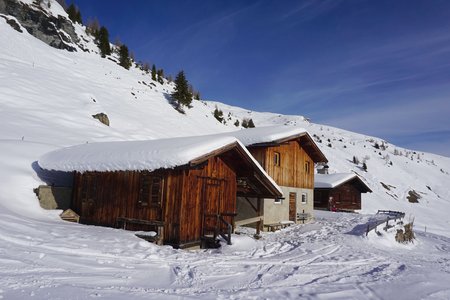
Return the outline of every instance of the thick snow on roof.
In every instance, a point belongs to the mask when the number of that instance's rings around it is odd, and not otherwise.
[[[60,149],[46,154],[39,159],[39,165],[46,169],[62,171],[108,171],[131,170],[155,170],[161,168],[171,168],[187,164],[192,160],[238,141],[236,138],[229,136],[211,137],[213,136],[199,136],[197,137],[188,137],[152,140],[140,141],[128,141],[89,143]]]
[[[265,143],[277,141],[282,139],[307,133],[306,129],[294,126],[269,126],[265,127],[260,127],[245,129],[240,130],[227,133],[225,134],[231,135],[235,137],[240,140],[243,144],[247,146],[260,143]]]
[[[45,169],[70,172],[75,171],[83,172],[88,171],[97,171],[146,170],[150,171],[162,168],[167,169],[188,164],[189,162],[214,151],[234,143],[238,143],[255,165],[273,186],[282,194],[281,190],[275,182],[264,170],[248,151],[243,144],[234,137],[228,136],[196,136],[194,137],[186,137],[140,141],[127,141],[88,143],[60,149],[48,153],[42,156],[38,162],[41,167]]]
[[[315,174],[314,187],[317,188],[333,188],[358,176],[354,173],[336,173],[334,174]]]

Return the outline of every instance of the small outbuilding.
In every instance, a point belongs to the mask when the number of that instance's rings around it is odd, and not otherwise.
[[[137,231],[153,232],[158,235],[158,242],[180,248],[211,245],[220,234],[230,243],[232,226],[236,215],[236,197],[256,196],[263,198],[280,198],[283,192],[261,167],[248,151],[235,137],[201,136],[144,141],[90,143],[57,150],[44,155],[39,161],[39,165],[45,169],[70,172],[74,172],[73,193],[71,207],[80,217],[81,223],[130,229]]]
[[[356,173],[336,173],[334,174],[315,174],[314,193],[314,208],[317,209],[348,211],[361,210],[361,193],[373,192]]]

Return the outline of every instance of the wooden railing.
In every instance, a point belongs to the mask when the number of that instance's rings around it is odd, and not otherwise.
[[[223,216],[219,216],[219,220],[220,220],[222,224],[226,226],[226,232],[222,232],[224,231],[221,229],[219,231],[220,236],[221,236],[226,240],[228,245],[231,245],[231,235],[233,228],[233,226],[224,219]],[[220,229],[223,226],[219,226]]]
[[[386,219],[384,219],[378,220],[372,223],[367,224],[366,235],[367,236],[369,232],[375,229],[380,225],[386,222],[385,229],[386,231],[389,227],[389,221],[392,220],[397,221],[395,220],[404,218],[405,214],[404,212],[387,210],[378,210],[377,214],[379,215],[380,214],[387,215]]]

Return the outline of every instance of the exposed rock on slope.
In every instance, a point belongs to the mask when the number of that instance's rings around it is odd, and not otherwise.
[[[29,33],[52,47],[59,49],[64,49],[70,51],[78,51],[74,46],[79,40],[72,23],[66,18],[60,15],[57,17],[47,14],[41,7],[36,4],[30,5],[19,2],[15,0],[0,0],[0,13],[7,15],[14,16],[17,20]]]

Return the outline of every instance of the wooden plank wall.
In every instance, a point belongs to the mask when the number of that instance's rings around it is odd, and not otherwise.
[[[203,213],[202,209],[203,205],[202,201],[208,201],[207,205],[209,210],[216,211],[220,213],[229,212],[235,212],[236,208],[236,196],[237,188],[235,171],[228,166],[220,157],[213,157],[208,160],[208,164],[200,169],[192,169],[187,171],[183,184],[184,189],[181,209],[180,224],[182,224],[180,230],[180,243],[186,243],[200,240]],[[209,193],[203,196],[204,190],[203,185],[208,180],[205,178],[213,178],[221,182],[215,193],[213,189],[209,189]],[[227,217],[228,221],[231,223],[231,217]]]
[[[182,204],[183,184],[184,179],[186,176],[186,170],[172,170],[167,172],[164,181],[164,190],[162,203],[163,207],[163,214],[164,216],[162,220],[165,222],[164,243],[178,244],[180,239],[180,231],[181,227],[180,220],[180,213]]]
[[[163,190],[161,206],[143,206],[139,204],[139,193],[141,172],[130,171],[110,172],[97,172],[75,173],[72,207],[81,217],[83,223],[114,227],[118,217],[132,218],[146,220],[165,221],[164,243],[179,244],[199,241],[201,233],[203,201],[208,201],[208,208],[220,212],[236,212],[236,196],[237,188],[235,171],[219,157],[209,158],[208,163],[198,168],[187,170],[168,170],[158,174],[163,177]],[[211,190],[207,195],[203,195],[204,191],[203,186],[205,180],[201,178],[210,178],[219,179],[220,185],[217,189]],[[129,228],[136,230],[146,230],[137,225]],[[225,217],[228,222],[232,224],[232,217]],[[87,185],[87,189],[83,192],[83,185]]]
[[[282,186],[314,189],[314,162],[296,140],[276,146],[260,147],[250,148],[250,152],[260,163],[269,175],[274,179],[276,183]],[[276,166],[274,163],[274,153],[276,152],[280,153],[280,166]],[[305,162],[309,162],[310,168],[309,173],[305,173]]]
[[[314,189],[314,208],[324,208],[328,209],[328,203],[329,197],[333,197],[333,202],[336,208],[336,209],[355,210],[361,209],[361,193],[355,186],[350,183],[347,183],[333,189]]]
[[[355,187],[350,183],[347,183],[335,188],[330,191],[330,196],[332,196],[337,209],[345,209],[352,210],[361,209],[361,192]]]
[[[314,208],[317,208],[328,209],[328,203],[330,190],[326,189],[315,189],[314,192]]]
[[[128,171],[122,171],[118,172],[94,172],[76,173],[74,183],[74,191],[72,205],[73,209],[81,216],[81,222],[86,223],[114,227],[118,217],[123,217],[147,220],[161,220],[162,216],[162,208],[158,206],[142,206],[138,204],[139,194],[140,177],[143,173]],[[84,191],[83,185],[87,185]]]

